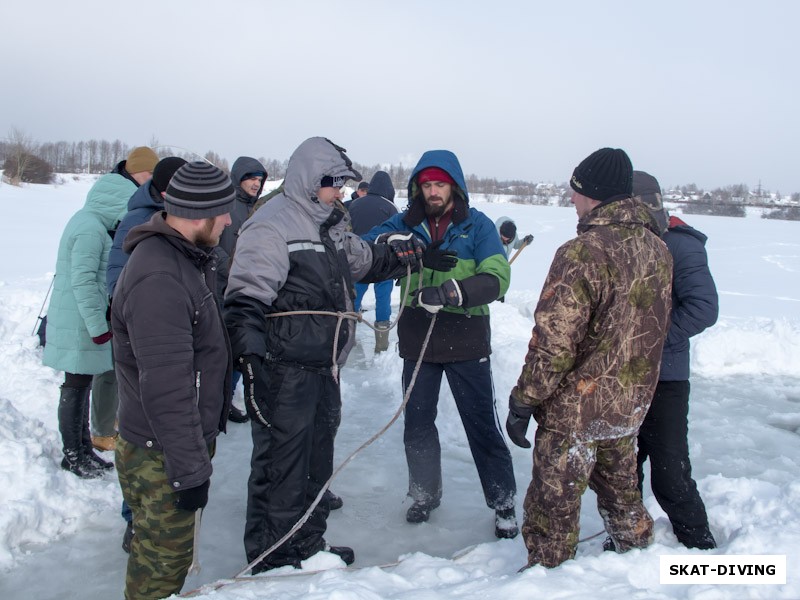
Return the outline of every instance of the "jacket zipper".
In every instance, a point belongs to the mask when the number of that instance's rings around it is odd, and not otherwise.
[[[201,373],[200,371],[196,371],[195,384],[196,391],[195,392],[195,396],[196,406],[198,406],[199,408],[200,392],[200,385]]]

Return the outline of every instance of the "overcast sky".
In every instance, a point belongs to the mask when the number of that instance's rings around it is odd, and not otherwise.
[[[212,150],[231,161],[240,155],[284,159],[307,137],[321,134],[346,147],[351,158],[364,164],[400,162],[411,167],[426,149],[447,148],[458,154],[465,172],[505,179],[564,182],[584,156],[602,146],[624,147],[636,168],[653,173],[664,186],[692,183],[708,188],[737,183],[788,193],[800,191],[797,144],[800,125],[797,24],[800,20],[800,1],[676,0],[666,3],[609,0],[542,2],[522,1],[420,0],[384,1],[150,0],[122,3],[99,0],[8,0],[2,3],[0,138],[16,127],[38,141],[105,139],[139,146],[152,140],[202,153]]]

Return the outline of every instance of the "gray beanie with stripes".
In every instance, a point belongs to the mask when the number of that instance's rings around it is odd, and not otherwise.
[[[208,163],[198,161],[185,164],[175,172],[167,187],[164,203],[167,214],[188,219],[199,219],[212,218],[230,212],[233,206],[235,198],[235,190],[228,175],[217,167]]]

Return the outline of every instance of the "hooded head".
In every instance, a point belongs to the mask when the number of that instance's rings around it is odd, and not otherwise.
[[[329,177],[331,185],[339,181],[345,182],[349,180],[361,181],[362,177],[352,166],[352,162],[346,154],[346,150],[324,137],[312,137],[301,143],[293,153],[289,160],[284,181],[284,195],[288,198],[298,202],[311,202],[318,205],[317,194],[322,185],[324,177]]]
[[[368,190],[368,195],[375,196],[379,196],[393,202],[395,195],[395,190],[389,174],[384,171],[376,171],[369,183]]]
[[[659,184],[656,178],[648,173],[641,171],[633,171],[633,196],[645,204],[649,209],[652,215],[656,221],[662,234],[667,230],[669,218],[666,210],[663,204],[661,189]]]
[[[422,191],[421,184],[429,181],[443,181],[452,185],[453,214],[453,222],[457,223],[466,218],[469,198],[464,176],[459,161],[453,152],[446,150],[431,150],[424,153],[413,170],[408,185],[409,206],[403,220],[410,226],[414,226],[420,223],[425,217],[425,202]]]

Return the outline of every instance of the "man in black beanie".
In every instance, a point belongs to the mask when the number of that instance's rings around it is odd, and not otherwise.
[[[520,377],[510,396],[506,427],[511,440],[520,447],[531,447],[525,436],[531,415],[537,420],[532,479],[525,499],[523,533],[528,553],[527,565],[554,567],[575,556],[578,540],[581,496],[588,485],[597,495],[598,508],[618,552],[646,546],[652,541],[653,523],[642,502],[636,474],[636,436],[655,389],[662,348],[669,322],[672,261],[646,206],[632,197],[632,164],[625,151],[603,147],[578,164],[571,179],[572,199],[578,214],[578,236],[558,248],[535,312],[535,326]]]
[[[119,436],[116,449],[116,464],[124,499],[133,510],[133,536],[127,568],[125,599],[162,598],[180,592],[193,557],[195,513],[207,504],[212,467],[211,463],[216,437],[225,427],[231,400],[231,352],[218,304],[214,300],[216,257],[211,251],[231,221],[229,214],[236,194],[226,173],[204,161],[183,165],[170,180],[164,199],[165,212],[156,213],[148,223],[132,228],[122,248],[131,255],[117,283],[112,310],[113,347],[119,390]]]

